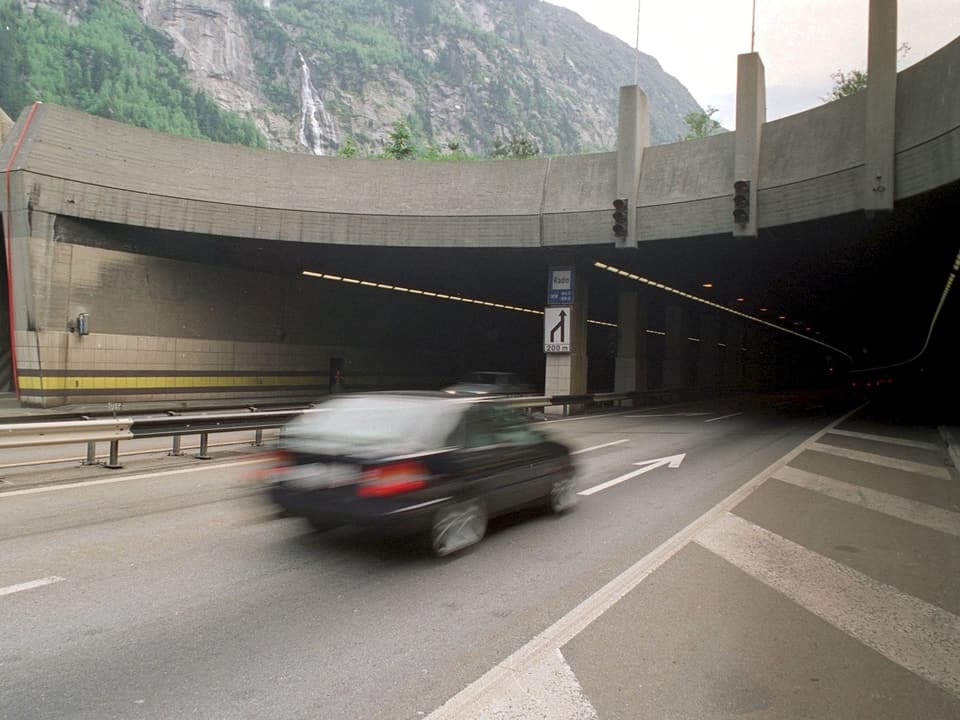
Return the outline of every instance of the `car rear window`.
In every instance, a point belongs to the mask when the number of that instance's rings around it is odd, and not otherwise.
[[[364,447],[378,447],[389,446],[397,449],[420,450],[442,447],[459,420],[460,410],[456,404],[444,398],[409,398],[390,396],[344,396],[324,402],[319,408],[307,412],[284,429],[284,436],[289,439],[295,438],[339,446]]]

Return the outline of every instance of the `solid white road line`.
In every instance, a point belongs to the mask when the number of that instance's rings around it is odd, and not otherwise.
[[[697,543],[892,661],[955,695],[960,695],[960,617],[889,586],[833,560],[818,554],[733,514],[727,513],[696,536]]]
[[[594,446],[571,452],[571,455],[576,455],[589,452],[596,450],[629,442],[629,439],[623,439],[599,445]]]
[[[866,440],[886,443],[913,448],[931,450],[943,450],[942,446],[933,443],[910,440],[891,436],[864,433],[835,429],[830,432],[831,435],[839,435]]]
[[[81,482],[51,485],[7,491],[0,491],[0,501],[15,496],[28,495],[117,483],[138,480],[142,480],[209,470],[228,468],[268,462],[266,458],[255,459],[210,465],[208,464],[173,470],[93,480]]]
[[[707,412],[680,412],[676,413],[648,414],[624,415],[624,417],[633,419],[642,418],[680,417],[697,417],[711,415]]]
[[[790,467],[783,467],[774,474],[774,478],[827,496],[915,524],[945,533],[960,537],[960,514],[934,506],[899,496]]]
[[[863,407],[862,404],[817,433],[786,455],[755,476],[714,507],[674,535],[601,588],[556,622],[454,696],[428,716],[426,720],[476,720],[477,716],[473,709],[480,704],[485,705],[516,697],[517,689],[515,680],[517,672],[527,672],[550,661],[550,657],[684,547],[704,528],[737,505],[777,470],[791,461],[831,428],[838,425]],[[502,720],[525,716],[504,714]],[[544,714],[542,720],[561,720]]]
[[[65,580],[58,576],[49,576],[40,579],[6,587],[0,588],[0,596],[11,594],[44,586]]]
[[[737,412],[715,418],[712,418],[705,421],[706,423],[710,423],[719,421],[733,417],[738,416],[744,414],[741,412]]]
[[[951,480],[949,469],[944,466],[940,466],[903,460],[873,453],[851,450],[820,443],[816,443],[808,449],[858,461],[946,480]]]

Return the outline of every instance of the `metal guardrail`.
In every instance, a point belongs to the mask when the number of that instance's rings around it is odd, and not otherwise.
[[[280,427],[295,418],[319,406],[283,410],[260,410],[252,408],[245,412],[237,412],[182,415],[171,411],[166,415],[43,422],[21,422],[0,424],[0,449],[59,444],[87,443],[87,455],[83,465],[96,465],[96,444],[102,442],[110,442],[109,460],[103,466],[114,470],[123,466],[119,462],[119,441],[142,438],[171,437],[174,441],[169,455],[182,456],[181,440],[184,435],[200,435],[199,459],[209,459],[208,442],[211,433],[253,430],[255,434],[254,446],[262,445],[263,430]],[[617,402],[640,398],[639,393],[597,393],[583,395],[549,396],[490,397],[482,400],[522,408],[544,408],[548,406],[564,406],[565,415],[571,406]]]
[[[131,430],[132,418],[115,418],[113,419],[21,423],[0,425],[0,449],[7,448],[86,442],[97,442],[104,441],[117,442],[135,437]]]

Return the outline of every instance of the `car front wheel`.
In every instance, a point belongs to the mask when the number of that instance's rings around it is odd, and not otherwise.
[[[437,557],[444,557],[476,543],[484,537],[487,524],[487,513],[482,503],[475,498],[443,508],[435,515],[430,532],[431,549]]]

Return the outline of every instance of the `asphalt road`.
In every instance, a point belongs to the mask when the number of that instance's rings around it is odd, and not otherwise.
[[[257,450],[244,445],[221,446],[210,461],[166,457],[163,452],[129,457],[122,472],[65,464],[14,471],[17,484],[0,487],[0,719],[211,718],[397,719],[426,717],[725,498],[851,408],[821,405],[814,397],[785,395],[564,419],[544,425],[576,449],[582,499],[575,512],[559,517],[528,511],[493,522],[482,544],[445,560],[434,559],[415,546],[369,538],[346,528],[318,534],[297,519],[279,519],[256,481]],[[677,467],[636,464],[683,455]],[[546,717],[591,717],[575,709]],[[486,717],[527,717],[493,710]]]

